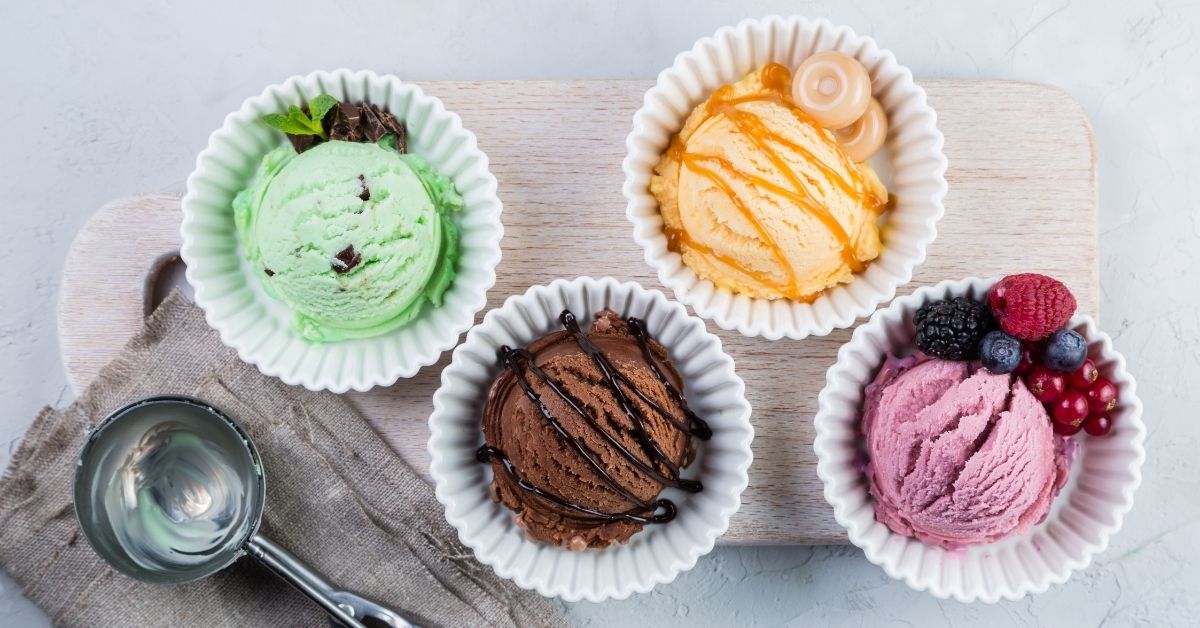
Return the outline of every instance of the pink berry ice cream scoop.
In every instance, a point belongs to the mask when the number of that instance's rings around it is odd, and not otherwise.
[[[989,373],[974,363],[923,358],[889,359],[867,390],[862,426],[867,441],[869,489],[875,500],[876,518],[897,533],[948,548],[995,541],[1015,532],[1022,533],[1046,517],[1055,496],[1067,480],[1072,443],[1055,435],[1045,408],[1016,376]]]

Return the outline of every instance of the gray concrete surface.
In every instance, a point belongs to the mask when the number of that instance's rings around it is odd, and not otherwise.
[[[824,16],[874,36],[921,78],[1006,78],[1060,85],[1083,103],[1094,125],[1099,150],[1102,317],[1140,382],[1150,431],[1145,480],[1124,530],[1086,572],[1040,596],[992,606],[940,602],[890,579],[852,547],[718,549],[674,583],[622,602],[564,605],[575,623],[585,626],[655,625],[1200,626],[1200,481],[1195,460],[1200,447],[1200,276],[1200,70],[1200,3],[1123,1],[970,3],[941,0],[910,3],[867,0],[848,2],[560,2],[252,2],[79,1],[7,3],[0,15],[0,209],[0,464],[4,463],[39,407],[71,401],[56,347],[54,304],[61,262],[74,232],[94,208],[116,196],[147,191],[179,191],[208,135],[244,98],[291,74],[343,66],[392,72],[409,79],[650,78],[678,53],[723,24],[774,12]],[[0,576],[0,626],[38,626],[49,621]],[[1029,224],[1030,246],[1053,247],[1054,235]]]

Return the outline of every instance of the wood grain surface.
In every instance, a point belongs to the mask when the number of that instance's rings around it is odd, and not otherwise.
[[[1044,85],[994,81],[923,81],[939,119],[949,163],[946,213],[928,258],[901,293],[945,279],[1023,271],[1046,272],[1063,279],[1075,292],[1082,312],[1098,315],[1098,273],[1095,154],[1090,126],[1080,106],[1066,93]],[[478,137],[500,184],[505,234],[497,285],[489,294],[487,310],[528,286],[580,275],[608,275],[662,289],[631,236],[621,193],[625,136],[650,80],[429,82],[421,87],[444,101]],[[723,331],[709,322],[708,328],[719,335],[746,383],[756,434],[750,485],[722,543],[815,544],[846,542],[824,499],[811,446],[817,394],[850,330],[836,331],[827,337],[771,342]],[[61,353],[71,384],[80,391],[138,328],[149,306],[156,270],[172,260],[179,246],[179,196],[151,195],[120,199],[102,207],[77,235],[65,263],[58,310]],[[450,360],[448,351],[438,363],[388,388],[348,396],[404,459],[424,475],[428,467],[426,421],[441,370]]]

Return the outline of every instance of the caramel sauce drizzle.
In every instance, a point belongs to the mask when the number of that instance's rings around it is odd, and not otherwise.
[[[843,259],[853,272],[860,272],[865,266],[855,253],[853,239],[836,217],[819,204],[807,185],[788,165],[771,143],[786,146],[814,164],[826,182],[837,187],[877,215],[886,208],[886,201],[873,192],[856,166],[840,150],[836,151],[841,169],[848,174],[842,177],[835,168],[819,159],[807,148],[771,130],[758,114],[740,109],[738,105],[754,102],[773,102],[786,108],[802,122],[811,125],[830,142],[837,141],[790,100],[791,71],[779,64],[769,63],[760,70],[760,79],[765,89],[762,93],[732,98],[732,85],[726,85],[716,91],[707,103],[705,120],[722,114],[761,151],[789,183],[790,190],[762,177],[738,170],[732,162],[720,156],[689,152],[685,142],[677,135],[668,150],[671,157],[680,163],[680,171],[686,168],[706,178],[725,194],[788,273],[789,282],[783,286],[765,274],[745,269],[736,261],[689,237],[685,229],[665,229],[669,250],[682,252],[684,246],[746,273],[764,285],[772,287],[792,299],[809,302],[824,292],[802,293],[799,289],[795,271],[778,244],[733,188],[730,179],[735,178],[788,199],[822,223],[839,242]]]
[[[824,208],[814,202],[811,197],[805,196],[778,185],[766,179],[739,171],[733,164],[723,157],[691,154],[687,157],[694,161],[709,160],[719,165],[732,176],[745,180],[752,185],[771,191],[792,201],[822,222],[842,244],[842,255],[845,262],[855,272],[859,272],[864,266],[853,253],[853,248],[850,244],[850,238],[836,218]],[[776,246],[777,256],[783,264],[787,264],[781,253]]]

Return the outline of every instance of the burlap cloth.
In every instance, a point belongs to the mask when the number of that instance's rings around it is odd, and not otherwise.
[[[336,395],[288,386],[241,362],[206,324],[200,310],[176,292],[162,304],[117,360],[107,366],[74,404],[62,411],[46,408],[37,417],[0,482],[0,564],[57,625],[74,626],[330,626],[322,609],[248,557],[206,580],[180,585],[143,584],[109,568],[93,551],[78,529],[71,498],[72,472],[87,428],[127,402],[155,394],[183,394],[200,398],[224,410],[244,426],[260,449],[267,476],[267,502],[261,531],[339,585],[411,614],[422,624],[460,626],[561,626],[566,622],[547,601],[496,576],[459,543],[431,489],[381,439],[349,404]]]

